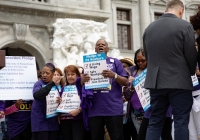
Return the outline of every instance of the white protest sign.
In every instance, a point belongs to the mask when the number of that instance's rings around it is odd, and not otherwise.
[[[56,112],[64,113],[68,113],[72,111],[73,110],[78,109],[80,106],[81,100],[80,102],[80,97],[78,96],[78,92],[76,86],[74,85],[70,86],[65,86],[62,94],[62,101],[58,107]]]
[[[136,76],[133,82],[133,84],[135,88],[136,92],[138,96],[142,106],[145,112],[150,106],[150,91],[144,88],[145,79],[146,77],[147,69],[143,70],[137,77]]]
[[[192,76],[191,77],[193,85],[194,86],[198,85],[199,84],[198,79],[196,74]]]
[[[86,83],[85,84],[85,89],[103,88],[110,88],[109,78],[104,78],[101,73],[102,73],[103,70],[107,70],[106,57],[105,53],[99,53],[101,54],[97,54],[87,55],[83,56],[84,66],[84,72],[85,74],[89,74],[90,78],[90,81]]]
[[[35,57],[21,56],[6,56],[6,67],[0,70],[0,99],[3,100],[16,100],[20,99],[27,100],[32,100],[33,98],[32,90],[35,83],[36,81],[37,83],[37,77],[36,68]]]
[[[57,106],[58,108],[59,103],[55,102],[57,101],[57,97],[60,97],[58,90],[57,91],[56,86],[53,86],[51,89],[50,93],[46,96],[46,118],[48,118],[53,117],[58,115],[56,112]],[[60,86],[57,86],[59,90],[60,90]]]

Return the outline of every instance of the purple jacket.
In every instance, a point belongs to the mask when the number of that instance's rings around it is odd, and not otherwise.
[[[57,116],[50,118],[47,119],[46,116],[46,97],[41,97],[41,99],[36,99],[33,101],[31,113],[31,122],[32,132],[47,131],[55,131],[59,130],[58,118]],[[33,94],[36,94],[37,92],[38,91],[45,92],[45,89],[50,85],[49,89],[50,88],[51,90],[52,85],[48,84],[50,83],[45,83],[41,80],[36,82],[33,88]],[[42,88],[43,85],[47,85],[46,86]],[[48,93],[47,94],[48,96]]]
[[[78,93],[81,99],[81,104],[83,119],[84,126],[86,130],[89,130],[88,119],[88,109],[92,107],[93,105],[94,100],[94,96],[92,90],[85,90],[85,87],[83,86],[81,86],[81,79],[79,76],[76,80],[76,85]]]
[[[5,111],[5,105],[4,101],[0,101],[0,111]]]
[[[132,92],[131,91],[129,87],[126,87],[123,93],[126,99],[127,100],[129,101],[133,109],[138,110],[143,113],[142,105],[141,104],[137,94],[135,90]],[[131,76],[135,77],[138,69],[137,68],[136,66],[132,66],[128,68],[128,72],[129,76]],[[131,110],[130,105],[127,110],[128,114],[129,114]]]

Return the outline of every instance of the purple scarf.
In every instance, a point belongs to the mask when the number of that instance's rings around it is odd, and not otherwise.
[[[86,90],[84,85],[83,87],[81,84],[81,79],[79,76],[76,80],[76,84],[77,90],[81,100],[81,105],[80,105],[82,109],[83,119],[84,126],[86,130],[89,130],[88,119],[88,109],[92,107],[93,106],[94,98],[93,91],[91,90]]]

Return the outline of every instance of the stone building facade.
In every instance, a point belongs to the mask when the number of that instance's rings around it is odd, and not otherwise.
[[[142,35],[148,24],[157,19],[164,12],[166,3],[169,0],[0,0],[0,49],[4,49],[7,51],[7,55],[18,56],[35,56],[37,61],[37,68],[41,69],[46,62],[53,62],[53,51],[51,46],[54,31],[53,24],[59,18],[66,18],[81,19],[92,20],[98,22],[102,22],[106,24],[111,42],[109,45],[111,49],[119,49],[122,56],[133,58],[135,51],[142,46]],[[191,15],[194,15],[195,11],[200,3],[200,0],[182,0],[185,4],[185,8],[184,19],[188,21]]]

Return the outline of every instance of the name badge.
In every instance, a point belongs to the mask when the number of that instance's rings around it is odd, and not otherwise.
[[[192,76],[191,77],[193,85],[194,86],[199,85],[198,79],[196,75],[196,74]]]
[[[114,63],[114,59],[110,59],[110,62]]]

